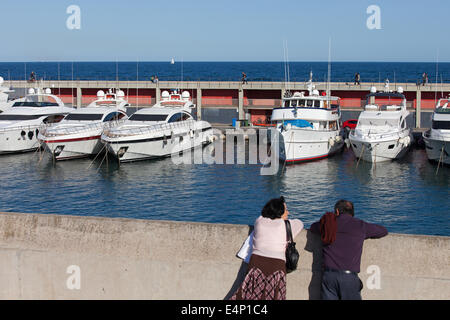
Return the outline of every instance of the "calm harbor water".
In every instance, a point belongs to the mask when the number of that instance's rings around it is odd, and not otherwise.
[[[110,159],[108,165],[88,159],[53,164],[47,155],[39,162],[39,153],[0,156],[0,211],[15,212],[93,216],[240,224],[252,224],[266,201],[273,197],[285,196],[292,216],[303,220],[307,228],[326,211],[331,209],[337,200],[345,198],[355,202],[356,216],[368,221],[385,225],[390,232],[400,233],[450,236],[450,167],[440,168],[436,175],[436,164],[429,163],[424,149],[412,149],[408,155],[400,161],[372,165],[361,161],[358,166],[352,151],[346,149],[341,153],[331,158],[309,163],[282,167],[276,176],[260,176],[260,165],[227,165],[189,164],[175,165],[171,158],[118,165]]]

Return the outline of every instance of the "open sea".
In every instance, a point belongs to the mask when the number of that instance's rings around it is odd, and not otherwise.
[[[205,164],[175,165],[170,158],[119,165],[112,161],[102,163],[98,160],[92,163],[92,159],[78,160],[53,164],[47,155],[41,158],[39,153],[34,153],[0,156],[0,211],[15,212],[134,218],[252,225],[266,202],[273,197],[285,196],[292,217],[303,219],[307,228],[324,213],[332,209],[336,201],[342,198],[354,201],[356,216],[367,221],[385,225],[391,233],[401,233],[450,236],[450,167],[441,167],[437,173],[436,164],[428,162],[424,149],[413,149],[400,161],[372,165],[361,161],[358,166],[352,151],[345,149],[342,153],[324,160],[281,168],[277,175],[260,176],[260,165],[209,165]],[[211,80],[240,81],[242,71],[247,74],[249,81],[284,81],[284,62],[176,62],[172,65],[168,62],[0,62],[0,74],[6,81],[26,79],[31,71],[35,72],[38,79],[53,80],[148,80],[155,74],[162,80],[207,81]],[[352,82],[354,73],[359,72],[363,82],[382,82],[387,78],[392,82],[417,82],[426,71],[431,82],[450,82],[450,63],[400,63],[334,62],[332,66],[332,81]],[[315,81],[326,81],[328,63],[324,62],[289,62],[290,81],[306,81],[312,69]]]
[[[285,62],[184,62],[176,61],[173,65],[168,62],[135,62],[0,62],[0,75],[6,80],[21,80],[28,79],[30,73],[34,71],[38,79],[51,80],[98,80],[149,81],[152,76],[157,75],[160,81],[170,80],[197,81],[240,81],[242,72],[246,73],[248,81],[285,81]],[[423,72],[428,72],[429,81],[435,83],[450,83],[450,63],[419,62],[415,63],[385,62],[331,62],[331,81],[340,82],[353,82],[355,73],[360,72],[362,82],[383,82],[388,78],[391,83],[400,82],[410,82],[415,83],[421,79]],[[327,81],[328,62],[289,62],[289,81],[307,81],[312,70],[314,81]]]

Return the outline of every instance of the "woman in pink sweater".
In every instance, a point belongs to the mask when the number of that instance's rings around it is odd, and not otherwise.
[[[286,300],[286,261],[285,254],[287,242],[286,237],[286,228],[284,220],[288,219],[289,212],[283,196],[269,201],[264,207],[261,214],[256,220],[254,226],[253,244],[252,253],[249,263],[247,274],[241,286],[231,298],[233,300]],[[289,219],[294,239],[303,228],[303,224],[301,220],[297,219]]]

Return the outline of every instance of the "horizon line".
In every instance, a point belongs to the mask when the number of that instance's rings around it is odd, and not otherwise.
[[[0,63],[78,63],[82,62],[91,63],[99,62],[106,63],[120,63],[124,62],[129,63],[170,63],[170,60],[141,60],[137,61],[129,60],[119,60],[117,61],[109,60],[45,60],[32,60],[28,61],[0,61]],[[284,61],[272,60],[208,60],[176,61],[175,59],[175,63],[243,63],[285,63]],[[331,61],[331,63],[439,63],[450,63],[450,61],[438,61],[440,62],[432,61],[372,61],[366,60],[362,61],[342,60],[337,60],[335,61]],[[328,60],[296,60],[294,61],[290,61],[287,63],[328,63]]]

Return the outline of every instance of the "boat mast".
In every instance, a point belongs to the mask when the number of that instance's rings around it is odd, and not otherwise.
[[[328,67],[327,84],[327,96],[330,97],[330,88],[331,70],[331,36],[329,39],[328,62]]]

